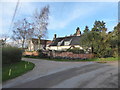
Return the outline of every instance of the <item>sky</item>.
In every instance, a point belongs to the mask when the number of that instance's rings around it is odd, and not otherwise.
[[[62,37],[67,35],[67,36],[75,33],[76,32],[76,28],[79,27],[82,33],[86,25],[91,29],[92,28],[95,21],[96,20],[104,21],[106,22],[106,26],[108,29],[108,31],[112,31],[115,25],[117,25],[118,19],[118,2],[20,2],[15,16],[14,21],[15,22],[24,18],[26,18],[31,21],[32,21],[33,15],[36,9],[41,10],[44,6],[49,5],[50,7],[49,21],[48,30],[48,39],[52,40],[54,36],[54,34],[57,34],[57,37]],[[15,10],[16,4],[16,2],[4,2],[0,3],[0,9],[2,10],[0,14],[0,21],[2,21],[0,24],[0,34],[4,34],[5,33],[11,35],[12,35],[12,28],[13,24],[11,24],[12,18]]]

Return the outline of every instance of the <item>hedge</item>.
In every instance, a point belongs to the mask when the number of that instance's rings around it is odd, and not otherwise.
[[[2,50],[2,64],[9,64],[21,61],[22,55],[22,50],[16,47],[12,47],[8,46],[10,47],[3,47]]]
[[[78,48],[72,48],[74,49],[69,49],[66,51],[71,52],[72,52],[76,54],[85,54],[85,51]]]

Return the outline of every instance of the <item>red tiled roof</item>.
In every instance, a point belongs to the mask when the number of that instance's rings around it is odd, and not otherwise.
[[[50,40],[41,39],[40,42],[42,44],[46,44],[44,43],[49,44],[53,42]],[[37,44],[38,44],[38,39],[34,38],[32,38],[32,43]]]

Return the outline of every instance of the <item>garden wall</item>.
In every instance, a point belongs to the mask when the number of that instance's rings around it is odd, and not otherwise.
[[[55,52],[51,55],[53,55],[53,57],[58,57],[56,56],[65,57],[78,58],[93,58],[94,56],[94,54],[77,54],[70,52],[65,52],[57,53],[59,52]]]
[[[59,57],[64,57],[77,58],[93,58],[94,56],[94,54],[77,54],[70,52],[54,52],[50,51],[45,53],[49,55],[48,56],[52,57],[56,57],[61,56]],[[32,52],[27,51],[22,54],[24,55],[29,55],[32,56],[30,55],[34,56],[38,56],[40,54],[36,51],[34,51]]]
[[[37,56],[40,54],[36,51],[30,52],[31,51],[26,51],[22,54],[24,55]]]

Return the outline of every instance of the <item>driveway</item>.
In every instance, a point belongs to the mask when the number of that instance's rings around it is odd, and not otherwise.
[[[23,75],[16,78],[3,83],[3,88],[11,88],[9,87],[16,88],[117,88],[118,86],[118,62],[105,63],[87,62],[59,62],[43,60],[37,59],[23,58],[23,60],[32,62],[36,65],[34,69],[31,71]]]

